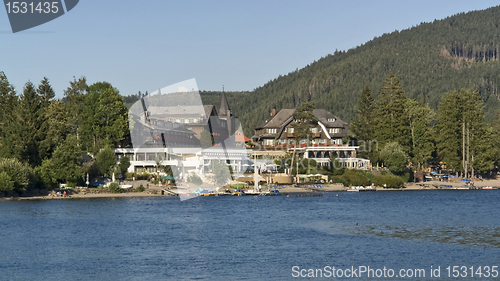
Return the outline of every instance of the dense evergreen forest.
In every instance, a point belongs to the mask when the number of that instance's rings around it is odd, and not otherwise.
[[[493,120],[495,111],[500,105],[499,99],[500,77],[500,7],[494,7],[485,10],[459,14],[429,23],[424,23],[406,30],[384,34],[362,45],[347,51],[336,51],[303,68],[272,80],[251,92],[229,93],[228,100],[232,110],[242,123],[247,136],[253,136],[253,129],[268,118],[271,109],[294,108],[304,101],[312,101],[348,122],[352,122],[357,111],[357,104],[364,85],[369,84],[376,98],[380,92],[384,79],[392,72],[398,78],[408,97],[429,105],[432,109],[436,110],[441,97],[449,91],[474,88],[478,91],[486,106],[485,117],[487,121]],[[205,104],[219,105],[220,92],[201,92]]]

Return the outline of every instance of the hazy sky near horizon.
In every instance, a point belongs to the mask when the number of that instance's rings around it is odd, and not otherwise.
[[[459,13],[485,9],[499,4],[495,1],[459,1],[455,0],[429,1],[402,1],[398,0],[376,1],[224,1],[105,0],[81,0],[75,8],[66,14],[46,24],[15,34],[11,32],[6,10],[0,11],[0,71],[4,71],[10,81],[19,93],[28,79],[37,85],[44,76],[49,78],[58,98],[63,97],[63,91],[74,77],[86,76],[89,83],[107,81],[120,90],[122,95],[135,94],[139,91],[152,91],[187,79],[196,78],[199,90],[221,90],[223,84],[228,91],[252,90],[279,76],[301,68],[335,51],[351,49],[385,33],[406,29],[424,22],[429,22]]]

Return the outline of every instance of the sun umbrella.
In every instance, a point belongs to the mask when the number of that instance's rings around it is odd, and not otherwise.
[[[464,181],[469,182],[471,180],[467,179],[463,179],[460,181]]]
[[[162,176],[161,179],[170,180],[175,180],[175,178],[169,175],[167,176]]]

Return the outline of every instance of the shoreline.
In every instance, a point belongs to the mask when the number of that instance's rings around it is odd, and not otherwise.
[[[278,189],[281,194],[294,194],[320,192],[346,192],[350,191],[359,192],[388,191],[408,191],[431,190],[479,190],[487,186],[494,187],[491,189],[500,189],[500,180],[485,180],[476,184],[476,189],[470,189],[462,183],[437,182],[437,181],[421,183],[407,183],[404,188],[386,188],[376,187],[372,189],[358,189],[351,187],[345,187],[340,184],[322,184],[321,188],[308,187],[302,186],[298,187],[288,186]],[[141,192],[131,192],[117,193],[107,192],[91,193],[72,190],[68,193],[67,197],[58,197],[51,194],[47,195],[22,196],[10,197],[0,197],[0,201],[13,201],[36,200],[54,200],[77,199],[111,198],[123,198],[146,197],[171,197],[175,195],[161,194],[161,189],[151,189]],[[451,187],[439,187],[442,185],[447,185]]]

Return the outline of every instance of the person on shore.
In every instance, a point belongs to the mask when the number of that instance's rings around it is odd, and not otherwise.
[[[63,198],[66,198],[66,194],[67,194],[65,190],[63,193]]]
[[[59,191],[56,193],[57,197],[60,197],[61,196],[61,192]]]

